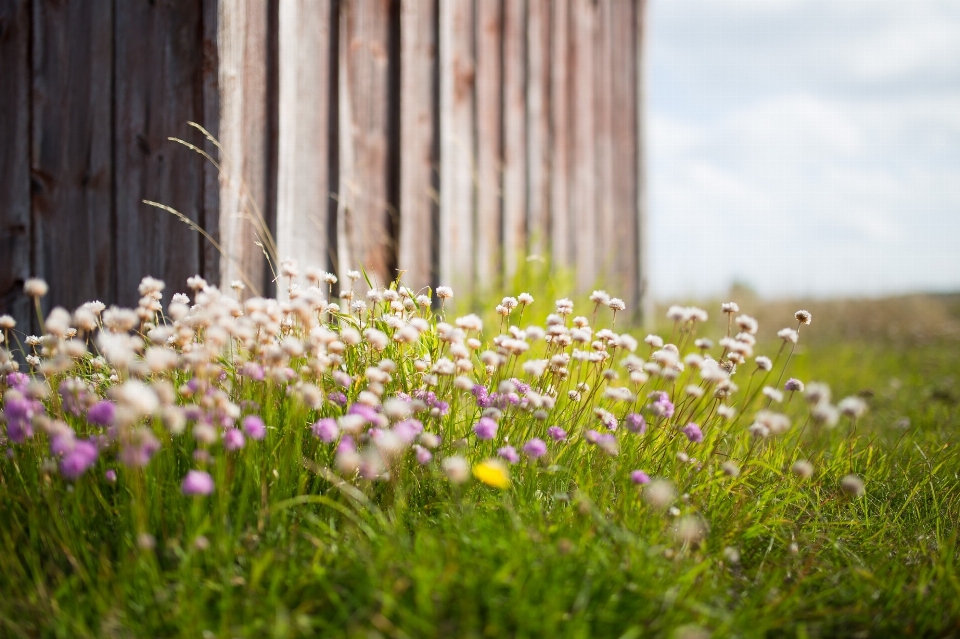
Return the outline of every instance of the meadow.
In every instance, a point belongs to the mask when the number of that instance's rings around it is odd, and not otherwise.
[[[655,331],[639,330],[612,292],[565,298],[564,282],[539,276],[518,277],[505,299],[461,300],[448,287],[410,292],[400,281],[378,288],[353,271],[339,282],[330,274],[285,263],[279,280],[284,300],[242,299],[242,284],[221,291],[199,278],[174,286],[145,277],[137,309],[107,308],[96,302],[46,313],[40,336],[28,336],[1,316],[2,455],[0,465],[0,637],[789,637],[960,636],[960,580],[958,576],[960,305],[956,298],[926,296],[882,301],[766,303],[751,298],[658,309]],[[46,285],[31,279],[25,290],[40,304]]]

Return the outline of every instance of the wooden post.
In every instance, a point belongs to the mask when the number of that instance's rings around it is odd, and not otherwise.
[[[551,41],[550,36],[551,16],[549,0],[527,0],[527,43],[526,106],[527,178],[528,190],[526,214],[530,254],[545,257],[550,241],[550,197],[551,141],[550,136],[551,118]]]
[[[515,273],[520,260],[527,253],[527,211],[528,201],[526,84],[527,80],[527,67],[526,0],[504,0],[503,59],[503,224],[503,252],[502,269],[505,276],[510,277]]]

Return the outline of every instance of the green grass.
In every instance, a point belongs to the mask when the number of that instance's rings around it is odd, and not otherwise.
[[[270,428],[266,440],[229,455],[218,452],[210,469],[218,488],[211,497],[185,497],[179,487],[197,445],[154,426],[165,445],[144,471],[125,470],[105,455],[91,471],[72,484],[45,466],[47,441],[38,435],[0,463],[0,637],[541,637],[735,636],[739,637],[960,636],[960,582],[957,553],[960,488],[957,342],[946,340],[909,344],[886,339],[810,343],[802,339],[786,376],[831,383],[835,399],[856,393],[868,398],[870,410],[853,428],[846,418],[833,430],[807,424],[800,396],[789,401],[795,424],[787,434],[755,443],[744,431],[750,420],[708,424],[705,441],[693,447],[671,430],[653,427],[642,437],[623,436],[616,458],[582,442],[554,448],[545,464],[524,461],[511,468],[512,486],[503,492],[475,481],[460,486],[447,482],[437,465],[399,464],[389,482],[341,481],[333,473],[333,449],[314,440],[306,427],[318,415],[270,384],[235,387],[234,397],[257,401]],[[679,518],[650,506],[628,476],[638,468],[676,483],[681,517],[695,516],[708,528],[702,544],[684,543],[673,534]],[[438,457],[457,452],[454,441],[467,434],[477,414],[461,398],[454,401]],[[527,414],[510,412],[499,433],[518,445],[544,427]],[[843,492],[839,480],[852,472],[865,479],[866,494],[858,499]],[[502,442],[472,442],[463,451],[471,460],[491,456]],[[800,457],[814,463],[814,477],[800,480],[789,469]],[[742,473],[730,478],[719,469],[726,459],[737,459]],[[568,428],[598,427],[588,410]],[[112,485],[101,479],[106,468],[118,468],[120,480]],[[681,449],[700,460],[702,467],[676,459]]]

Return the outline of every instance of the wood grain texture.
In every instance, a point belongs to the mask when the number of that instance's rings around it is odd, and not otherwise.
[[[102,296],[109,298],[114,292],[111,280],[113,241],[111,236],[112,182],[111,132],[113,117],[111,98],[111,71],[113,64],[113,10],[111,0],[83,0],[67,3],[42,0],[33,2],[31,151],[33,246],[33,273],[46,279],[51,288],[44,302],[45,310],[51,302],[72,309],[83,302]]]
[[[576,266],[576,279],[579,290],[585,290],[595,284],[598,276],[599,243],[596,204],[595,110],[593,77],[594,69],[594,50],[596,23],[596,7],[591,0],[571,0],[571,47],[569,85],[572,122],[570,205],[570,228],[574,262]]]
[[[434,260],[435,234],[434,221],[438,213],[439,184],[437,111],[438,52],[437,5],[434,0],[402,0],[401,11],[400,180],[398,269],[404,272],[403,280],[415,290],[428,285],[436,285]]]
[[[440,131],[441,194],[439,254],[439,284],[456,286],[458,296],[470,297],[475,278],[473,255],[474,180],[473,171],[475,152],[474,117],[475,70],[473,36],[472,0],[443,0],[440,4]]]
[[[30,332],[30,306],[22,291],[23,282],[31,275],[30,254],[31,221],[30,164],[31,63],[30,58],[30,3],[26,0],[0,0],[0,57],[3,67],[0,78],[0,138],[4,141],[0,159],[0,255],[0,313],[10,313],[18,323],[18,331]]]
[[[331,109],[334,76],[331,72],[336,62],[331,45],[336,17],[330,0],[288,0],[279,5],[279,122],[277,196],[277,242],[280,259],[293,258],[303,267],[312,266],[333,271],[332,248],[328,242],[328,229],[331,219],[331,205],[336,206],[331,194],[334,187],[331,183],[331,119],[336,117],[336,111]]]
[[[223,147],[219,222],[220,242],[228,257],[220,261],[219,281],[225,286],[237,278],[247,283],[251,293],[259,295],[263,292],[265,264],[263,252],[258,243],[271,248],[273,240],[263,213],[267,206],[267,69],[268,55],[267,44],[268,0],[220,0],[218,27],[219,36],[220,142]]]
[[[647,327],[653,324],[653,299],[650,294],[649,279],[649,259],[648,208],[645,154],[646,136],[645,125],[646,81],[644,60],[645,62],[647,4],[646,0],[638,0],[633,24],[635,37],[633,53],[635,59],[636,113],[635,123],[637,134],[635,158],[636,174],[637,218],[637,275],[638,305],[640,319]]]
[[[341,4],[340,91],[340,167],[338,225],[338,267],[340,278],[348,271],[362,267],[381,286],[394,279],[390,255],[396,251],[390,233],[392,204],[389,200],[388,111],[398,105],[390,104],[388,66],[390,0],[352,1]]]
[[[527,208],[528,204],[527,169],[527,135],[526,106],[527,96],[526,85],[527,65],[526,0],[504,0],[503,59],[503,212],[502,270],[506,278],[513,275],[527,251]]]
[[[220,0],[202,0],[202,29],[201,40],[202,62],[201,66],[202,98],[202,119],[198,122],[217,140],[220,136],[220,83],[219,78],[220,58],[218,42]],[[199,216],[200,222],[204,229],[215,235],[220,235],[220,171],[209,162],[203,162],[203,205]],[[209,242],[201,242],[201,273],[208,274],[220,274],[221,253]],[[219,158],[219,153],[214,145],[197,132],[189,131],[189,141],[204,149],[214,158]],[[171,282],[167,283],[175,291],[187,291],[186,282]]]
[[[527,26],[526,121],[527,181],[528,186],[527,211],[528,246],[531,256],[542,256],[546,254],[550,240],[550,227],[549,223],[551,194],[550,185],[551,155],[551,56],[551,6],[549,0],[527,0]]]
[[[613,113],[613,45],[612,7],[614,0],[599,0],[593,6],[595,23],[591,48],[593,52],[593,67],[590,73],[593,92],[592,112],[593,117],[592,151],[594,158],[594,189],[593,202],[596,253],[595,258],[595,273],[596,283],[611,288],[610,292],[618,297],[626,297],[629,276],[616,268],[619,256],[614,206],[613,153],[614,137],[620,133],[614,130]]]
[[[502,0],[483,0],[476,2],[474,16],[476,52],[475,58],[476,80],[475,88],[476,146],[476,201],[474,231],[474,252],[475,272],[486,276],[481,279],[484,287],[497,289],[501,288],[502,230],[502,143],[503,109],[502,42],[503,12]]]
[[[572,153],[573,143],[573,123],[571,97],[571,77],[570,70],[572,59],[570,31],[571,21],[571,0],[557,0],[551,4],[551,16],[550,137],[551,142],[550,151],[550,252],[553,263],[562,267],[569,266],[574,259],[572,243],[573,239],[570,196],[573,179]]]
[[[202,271],[202,237],[174,216],[143,204],[142,199],[156,200],[171,206],[196,223],[200,223],[205,204],[203,158],[167,140],[168,135],[185,135],[188,121],[198,121],[204,116],[204,94],[202,37],[202,3],[116,2],[115,117],[116,259],[118,266],[116,277],[117,300],[126,305],[136,303],[138,282],[144,275],[163,276],[170,284],[169,292],[181,290],[187,278]],[[207,219],[208,232],[217,226]],[[216,273],[206,275],[216,281]]]

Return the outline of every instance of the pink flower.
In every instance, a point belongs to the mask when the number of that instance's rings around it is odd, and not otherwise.
[[[212,493],[214,488],[214,483],[212,478],[207,472],[196,470],[189,470],[182,483],[182,490],[183,494],[188,496],[201,495],[208,495]]]

